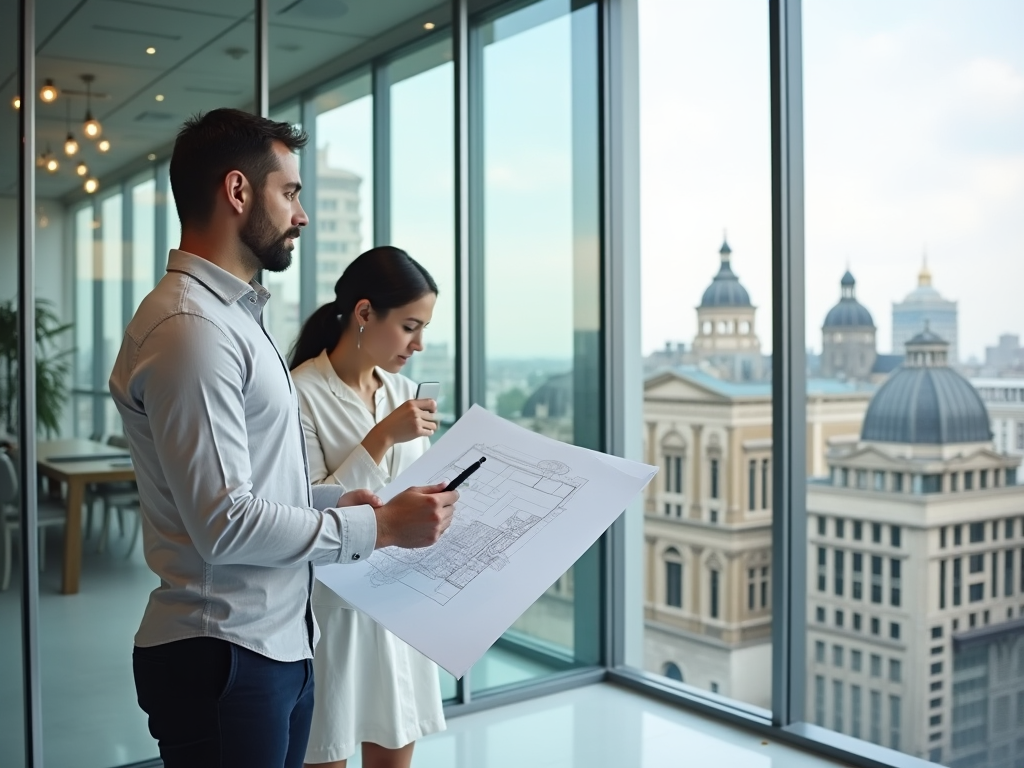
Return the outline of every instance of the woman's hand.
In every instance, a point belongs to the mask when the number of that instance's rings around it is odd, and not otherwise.
[[[364,447],[377,464],[381,463],[386,453],[393,445],[431,436],[437,428],[435,417],[437,406],[436,401],[429,399],[407,400],[375,426],[362,441]]]

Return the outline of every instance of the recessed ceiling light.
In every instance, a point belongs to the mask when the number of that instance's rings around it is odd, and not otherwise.
[[[432,30],[436,27],[435,23],[431,22],[427,21],[429,22],[424,23],[423,27],[427,30]]]
[[[156,95],[155,96],[155,101],[160,102],[164,101],[165,97],[163,94],[158,94]]]
[[[147,159],[150,161],[154,161],[157,159],[157,155],[155,153],[151,153],[147,155]]]
[[[151,46],[147,48],[146,49],[146,53],[150,55],[154,55],[156,52],[156,48]]]
[[[109,151],[110,147],[110,142],[104,139],[98,143],[97,147],[100,152],[105,152]]]

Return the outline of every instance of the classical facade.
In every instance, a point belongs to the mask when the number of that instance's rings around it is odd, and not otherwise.
[[[877,358],[876,327],[870,312],[855,298],[856,281],[848,269],[840,281],[841,295],[839,303],[830,309],[822,327],[822,342],[821,375],[826,378],[850,379],[864,381],[870,380]]]
[[[828,728],[952,766],[1009,765],[996,755],[1021,761],[1024,753],[1011,725],[1024,719],[1024,521],[1024,487],[1016,485],[1018,461],[994,449],[988,412],[974,387],[949,366],[947,342],[927,330],[908,342],[905,362],[872,398],[857,443],[833,448],[828,455],[829,475],[809,483],[807,712],[809,720]],[[1003,660],[1016,653],[1012,679]]]
[[[948,359],[953,367],[959,364],[958,347],[958,314],[957,301],[945,300],[932,285],[932,275],[925,261],[918,276],[918,286],[906,296],[903,302],[894,303],[892,309],[892,353],[901,354],[907,342],[919,333],[927,323],[931,330],[949,343]]]
[[[661,469],[645,493],[645,668],[762,707],[770,706],[771,558],[771,452],[772,440],[771,385],[765,382],[726,382],[693,365],[653,374],[645,383],[645,459]],[[808,389],[808,473],[826,472],[825,458],[830,446],[856,440],[872,389],[867,386],[833,380],[811,380]]]

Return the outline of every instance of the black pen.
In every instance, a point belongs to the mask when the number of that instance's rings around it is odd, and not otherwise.
[[[486,461],[486,457],[481,457],[480,459],[471,465],[457,476],[454,480],[449,483],[444,490],[445,493],[456,489],[464,482]]]

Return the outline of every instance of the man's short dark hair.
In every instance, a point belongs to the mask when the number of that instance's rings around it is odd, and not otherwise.
[[[274,142],[282,142],[291,152],[303,148],[308,140],[308,136],[288,123],[272,121],[240,110],[223,108],[194,116],[185,121],[177,136],[170,164],[170,182],[181,225],[203,226],[209,222],[213,212],[217,191],[227,173],[234,170],[242,172],[257,192],[262,190],[268,175],[279,168],[273,149]]]

